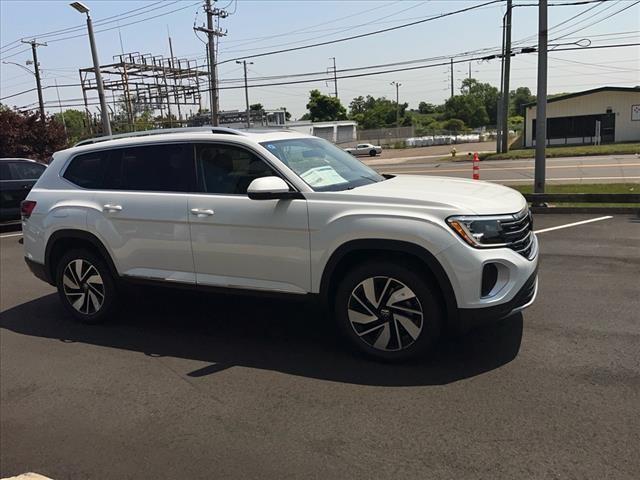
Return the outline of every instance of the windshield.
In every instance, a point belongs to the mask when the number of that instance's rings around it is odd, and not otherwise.
[[[351,155],[327,141],[319,138],[298,138],[292,139],[264,142],[260,144],[278,158],[292,170],[315,191],[337,191],[350,189],[360,186],[385,180],[386,179],[356,159]]]

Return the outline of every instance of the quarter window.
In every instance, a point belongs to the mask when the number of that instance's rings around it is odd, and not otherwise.
[[[63,176],[67,180],[81,187],[89,189],[97,189],[101,188],[102,178],[108,152],[104,151],[99,151],[80,155],[75,157],[67,168]]]
[[[196,148],[196,155],[202,191],[209,193],[224,194],[246,194],[249,185],[254,179],[269,176],[279,176],[273,169],[257,156],[248,150],[234,146],[218,144],[199,144]]]

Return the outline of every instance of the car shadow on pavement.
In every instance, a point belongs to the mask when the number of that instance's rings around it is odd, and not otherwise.
[[[227,295],[206,295],[185,291],[136,289],[128,294],[121,312],[108,323],[93,326],[76,323],[66,314],[55,293],[12,308],[1,314],[0,327],[20,334],[141,352],[147,355],[183,358],[207,362],[211,365],[184,374],[193,378],[201,378],[235,366],[240,366],[277,371],[288,374],[353,384],[385,386],[441,385],[478,375],[505,365],[517,356],[522,338],[523,321],[521,313],[463,336],[442,339],[431,357],[400,364],[386,364],[362,357],[343,342],[334,323],[321,314],[318,307],[312,303]]]

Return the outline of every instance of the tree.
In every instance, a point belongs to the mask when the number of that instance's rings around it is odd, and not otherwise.
[[[486,125],[489,121],[489,117],[480,97],[473,95],[457,95],[448,99],[445,103],[445,114],[447,119],[455,118],[459,119],[472,128]]]
[[[436,109],[436,106],[430,103],[425,102],[421,101],[418,106],[418,109],[419,113],[424,114],[430,114],[435,113]]]
[[[532,95],[531,90],[527,87],[520,87],[515,90],[510,91],[510,101],[511,115],[520,115],[520,116],[524,114],[524,105],[535,101],[536,97]]]
[[[365,113],[366,107],[365,100],[363,96],[358,96],[351,101],[349,105],[350,115],[353,116]]]
[[[81,140],[90,137],[91,133],[88,127],[86,114],[79,110],[73,109],[70,109],[60,112],[53,115],[53,118],[61,124],[66,125],[67,136],[70,144],[74,144]]]
[[[495,124],[497,123],[497,110],[499,95],[498,89],[488,83],[481,83],[472,78],[467,78],[463,80],[461,90],[462,94],[466,96],[472,96],[478,98],[484,107],[488,117],[488,123]]]
[[[44,126],[38,113],[24,113],[6,108],[0,108],[0,157],[19,157],[44,160],[51,156],[56,151],[65,148],[67,144],[62,124],[51,117],[46,117]]]
[[[261,103],[257,103],[255,104],[250,104],[249,106],[249,110],[252,111],[261,111],[265,109]]]
[[[354,98],[350,105],[350,118],[358,122],[360,126],[366,129],[389,127],[396,126],[397,104],[383,97],[375,98],[369,95],[365,99],[361,96]],[[407,113],[408,103],[399,104],[400,126],[410,126],[412,123],[412,119]]]
[[[319,90],[315,89],[310,92],[309,101],[306,106],[309,111],[311,121],[326,121],[343,120],[347,118],[346,111],[338,98],[322,94]]]
[[[456,118],[452,118],[447,120],[442,124],[442,128],[446,130],[448,130],[452,132],[460,132],[465,130],[465,123],[461,120]]]

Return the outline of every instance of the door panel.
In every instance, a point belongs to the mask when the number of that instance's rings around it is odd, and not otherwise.
[[[190,283],[195,283],[188,214],[188,193],[195,190],[195,167],[192,144],[155,144],[87,153],[74,158],[64,174],[66,179],[84,188],[93,189],[92,204],[87,217],[88,225],[110,249],[119,272],[124,275]]]
[[[242,195],[192,195],[189,199],[189,209],[212,210],[212,215],[190,214],[193,255],[198,284],[272,290],[299,293],[309,292],[310,279],[309,237],[306,200],[252,200]]]
[[[120,191],[101,191],[95,193],[93,199],[94,208],[90,210],[88,217],[89,225],[110,248],[121,274],[133,276],[191,283],[195,282],[188,218],[188,195],[179,193],[155,193]]]
[[[191,195],[189,199],[189,212],[194,263],[198,284],[299,293],[308,293],[310,285],[310,263],[307,200],[250,200],[245,191],[253,179],[278,174],[273,168],[252,152],[237,146],[223,144],[209,143],[196,146],[196,156],[201,190],[206,193]]]

